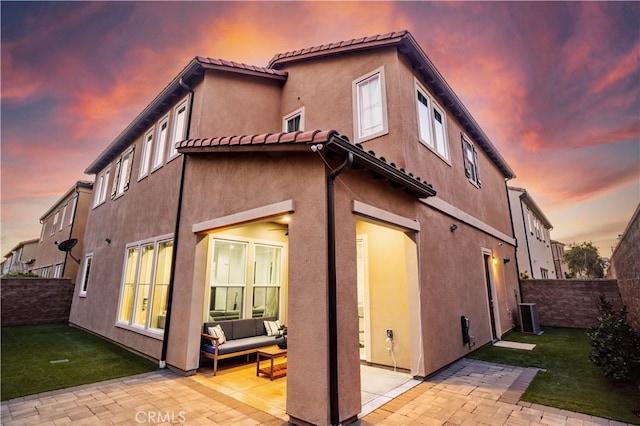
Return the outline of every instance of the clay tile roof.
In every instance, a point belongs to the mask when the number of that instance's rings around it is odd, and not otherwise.
[[[399,168],[392,162],[387,161],[384,157],[377,157],[373,151],[366,151],[359,145],[354,145],[346,138],[340,135],[334,130],[313,130],[287,133],[268,133],[256,135],[228,136],[186,140],[177,143],[176,148],[185,155],[216,152],[245,151],[254,149],[284,152],[306,150],[311,153],[314,148],[308,146],[320,144],[330,151],[344,154],[349,153],[354,164],[358,164],[362,168],[368,169],[381,178],[389,180],[393,187],[402,187],[408,193],[421,198],[432,196],[437,193],[431,185],[403,169]]]
[[[218,59],[198,56],[196,59],[204,68],[211,69],[217,69],[222,71],[226,71],[256,75],[261,75],[281,79],[286,79],[288,75],[286,71],[282,71],[269,68],[256,66],[222,59]]]
[[[326,142],[332,134],[337,134],[334,130],[314,130],[310,131],[300,131],[288,133],[269,133],[253,135],[240,135],[216,137],[201,139],[192,139],[181,141],[176,144],[176,149],[201,148],[231,146],[290,144],[309,144]]]
[[[331,43],[278,54],[273,57],[268,64],[268,68],[273,68],[281,59],[292,59],[298,57],[302,58],[309,55],[313,55],[329,53],[332,51],[339,50],[349,47],[348,50],[352,50],[356,46],[359,48],[364,48],[368,44],[372,44],[377,45],[381,42],[385,42],[400,38],[408,34],[408,31],[404,30],[397,32],[393,32],[355,39],[348,40]]]

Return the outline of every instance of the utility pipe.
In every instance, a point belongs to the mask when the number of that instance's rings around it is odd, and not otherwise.
[[[184,185],[187,155],[182,154],[180,181],[173,238],[173,247],[171,260],[170,277],[168,290],[167,307],[161,355],[159,362],[159,368],[166,368],[166,358],[168,347],[168,341],[171,317],[171,313],[174,285],[178,243],[180,228],[180,223]],[[189,139],[191,124],[193,105],[194,93],[193,89],[186,84],[181,76],[179,82],[180,86],[190,93],[189,106],[186,135],[185,139]]]
[[[343,163],[327,175],[327,183],[328,251],[328,306],[329,350],[329,390],[330,412],[330,422],[332,426],[336,426],[340,424],[339,415],[338,380],[338,351],[337,342],[338,338],[337,327],[337,280],[335,240],[336,236],[335,225],[335,178],[353,163],[353,153],[349,152]]]

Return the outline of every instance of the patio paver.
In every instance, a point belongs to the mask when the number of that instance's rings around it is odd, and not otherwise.
[[[34,395],[1,402],[1,421],[3,425],[73,425],[160,424],[223,425],[265,425],[272,426],[288,424],[283,419],[262,411],[206,386],[193,377],[183,377],[167,370]],[[535,426],[539,425],[584,426],[598,425],[625,426],[623,423],[539,405],[519,402],[520,397],[535,375],[536,370],[509,366],[468,359],[462,359],[443,371],[395,398],[361,419],[361,425],[492,425]]]

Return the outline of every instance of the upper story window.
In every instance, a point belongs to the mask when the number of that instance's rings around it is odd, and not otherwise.
[[[153,131],[149,131],[149,132],[145,134],[143,145],[143,149],[141,159],[139,178],[144,178],[149,172],[150,168],[151,154],[152,156],[153,138],[154,136]]]
[[[437,105],[416,82],[416,94],[419,134],[420,141],[448,162],[449,160],[449,154],[448,143],[446,135],[446,120],[444,110]]]
[[[59,231],[62,231],[63,228],[68,205],[66,203],[63,207],[61,216],[59,224]]]
[[[94,199],[93,206],[95,207],[102,203],[106,200],[107,186],[110,173],[110,168],[107,168],[97,176],[95,185],[94,186]]]
[[[382,135],[388,133],[387,122],[386,99],[386,95],[384,75],[384,68],[380,68],[358,79],[353,81],[354,113],[355,117],[354,122],[354,133],[356,137],[356,142],[362,142]]]
[[[77,207],[78,197],[79,196],[75,196],[72,201],[72,206],[70,211],[68,224],[70,227],[73,223],[75,212]]]
[[[481,186],[481,182],[479,177],[478,164],[478,157],[477,152],[475,148],[471,142],[466,139],[464,135],[461,137],[462,143],[463,158],[464,164],[465,174],[471,183],[477,186]]]
[[[59,211],[57,211],[53,217],[50,230],[50,235],[52,235],[55,233],[56,227],[58,223],[59,215]]]
[[[169,119],[166,115],[159,123],[157,137],[154,154],[153,163],[153,167],[154,169],[159,167],[163,165],[166,146],[168,135],[168,129]]]
[[[171,144],[169,154],[170,159],[175,157],[179,154],[175,146],[177,142],[184,140],[186,138],[187,124],[187,112],[188,103],[186,98],[180,103],[178,104],[174,110],[173,121],[173,130],[171,140]]]
[[[283,132],[287,132],[304,131],[304,107],[289,114],[283,118]]]
[[[125,192],[129,187],[129,183],[132,165],[134,149],[133,148],[128,151],[121,156],[116,165],[116,174],[113,183],[111,198],[115,198],[119,196]]]

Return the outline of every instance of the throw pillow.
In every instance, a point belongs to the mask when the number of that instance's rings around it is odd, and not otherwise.
[[[279,320],[275,320],[277,321],[264,321],[265,328],[268,336],[275,336],[280,328],[280,325]]]
[[[221,345],[225,343],[226,341],[226,337],[224,332],[220,325],[217,325],[213,327],[208,327],[208,329],[209,335],[213,336],[218,337],[218,344]],[[215,341],[211,341],[213,342],[211,343],[215,345]]]

